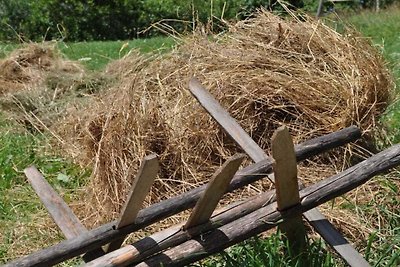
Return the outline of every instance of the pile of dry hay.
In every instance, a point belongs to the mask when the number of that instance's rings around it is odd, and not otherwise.
[[[25,124],[29,129],[42,131],[64,116],[65,112],[72,106],[78,105],[83,100],[83,96],[90,95],[110,81],[101,75],[96,77],[86,72],[84,68],[80,63],[65,59],[58,49],[56,42],[47,42],[38,44],[34,43],[24,44],[4,59],[0,61],[0,103],[1,109],[14,119]]]
[[[63,59],[56,49],[56,43],[49,43],[39,44],[31,43],[23,46],[23,47],[12,52],[6,59],[0,60],[0,94],[2,95],[8,92],[14,92],[14,91],[33,87],[33,85],[37,85],[44,81],[46,74],[53,72],[62,73],[78,73],[82,74],[83,70],[77,63]]]
[[[276,128],[283,123],[288,125],[296,141],[331,132],[353,124],[370,131],[375,124],[375,119],[387,105],[392,85],[391,79],[381,57],[368,41],[353,33],[342,35],[316,20],[300,18],[285,19],[262,10],[256,17],[230,26],[228,33],[212,37],[199,34],[185,37],[179,46],[167,55],[145,58],[136,53],[132,53],[124,59],[114,62],[110,69],[114,70],[120,66],[121,82],[98,98],[92,99],[85,109],[78,109],[54,128],[64,139],[65,148],[83,164],[94,163],[93,177],[87,188],[90,195],[86,200],[95,218],[102,221],[114,217],[122,205],[142,158],[152,152],[158,153],[162,167],[160,174],[147,200],[148,204],[188,190],[206,181],[214,170],[230,155],[238,151],[237,147],[205,112],[188,91],[188,80],[195,75],[240,123],[259,145],[268,150],[271,135]],[[94,203],[89,203],[88,199],[95,199]]]

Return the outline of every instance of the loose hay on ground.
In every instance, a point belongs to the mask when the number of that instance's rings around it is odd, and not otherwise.
[[[0,105],[2,110],[10,117],[25,124],[28,129],[41,131],[45,129],[56,121],[61,119],[69,109],[74,107],[85,101],[85,96],[92,95],[102,88],[111,83],[114,77],[102,75],[96,76],[87,72],[79,63],[65,59],[57,48],[57,42],[47,42],[38,44],[33,43],[25,44],[20,48],[15,50],[7,57],[0,61]]]
[[[205,36],[197,33],[187,37],[169,54],[148,59],[134,53],[114,64],[113,70],[120,64],[121,82],[98,98],[93,98],[84,109],[78,109],[54,127],[64,139],[66,148],[84,164],[93,163],[94,169],[92,180],[88,186],[87,210],[98,221],[105,221],[115,217],[125,199],[140,162],[145,155],[154,152],[160,154],[161,171],[146,202],[153,203],[181,193],[207,181],[211,174],[226,158],[239,150],[200,106],[188,91],[188,81],[193,76],[198,77],[212,93],[262,148],[268,151],[271,134],[280,124],[288,124],[296,142],[356,124],[366,131],[372,130],[377,116],[385,109],[389,100],[392,81],[380,55],[366,40],[350,30],[345,34],[339,34],[319,21],[302,17],[282,18],[262,10],[256,17],[230,26],[229,32],[215,36]]]

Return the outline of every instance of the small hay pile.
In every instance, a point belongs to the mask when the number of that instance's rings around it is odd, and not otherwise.
[[[64,60],[57,51],[54,43],[47,43],[39,44],[31,43],[23,46],[23,47],[12,52],[6,59],[0,60],[0,94],[2,95],[8,92],[12,92],[32,86],[44,81],[46,74],[51,72],[78,73],[82,73],[83,69],[77,64],[71,61]]]
[[[26,44],[12,52],[8,57],[0,61],[0,106],[10,117],[26,125],[28,129],[42,131],[65,115],[66,110],[71,106],[77,105],[82,100],[84,96],[92,94],[104,85],[108,84],[108,80],[104,76],[94,77],[87,73],[83,67],[77,62],[66,60],[62,55],[57,48],[57,43],[51,42],[52,43]]]
[[[318,21],[308,18],[282,18],[262,10],[256,17],[231,26],[228,33],[212,37],[196,34],[185,38],[179,46],[169,54],[150,59],[144,58],[135,53],[120,61],[121,65],[130,67],[124,69],[120,84],[116,85],[101,97],[90,102],[85,109],[78,109],[56,127],[65,141],[66,146],[83,164],[94,163],[93,177],[87,188],[91,195],[86,201],[96,219],[103,221],[115,216],[123,203],[142,158],[152,152],[159,153],[162,170],[146,202],[153,203],[188,190],[206,181],[212,173],[226,158],[239,150],[204,111],[188,91],[188,80],[195,75],[224,106],[261,147],[268,151],[270,138],[274,130],[283,123],[288,125],[296,141],[331,132],[353,124],[361,126],[363,130],[372,130],[376,118],[387,105],[392,85],[391,79],[381,57],[368,41],[355,34],[341,35]],[[88,199],[95,199],[91,204]],[[71,147],[78,148],[72,152]]]

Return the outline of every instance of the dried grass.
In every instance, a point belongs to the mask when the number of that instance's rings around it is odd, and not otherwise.
[[[373,129],[376,117],[384,110],[389,100],[392,81],[380,55],[369,42],[350,30],[347,34],[341,35],[318,21],[302,17],[282,18],[262,10],[256,17],[230,26],[228,33],[216,36],[208,36],[197,33],[183,39],[181,44],[169,54],[147,59],[134,52],[125,58],[114,63],[110,69],[120,73],[121,82],[99,97],[92,99],[85,109],[78,108],[53,128],[64,138],[65,148],[83,164],[94,163],[94,172],[88,190],[86,215],[97,221],[110,220],[119,211],[142,158],[151,152],[160,154],[161,172],[146,202],[153,203],[188,190],[204,182],[226,157],[238,151],[237,147],[205,112],[188,92],[188,80],[194,75],[202,82],[262,148],[269,150],[270,136],[279,125],[287,123],[296,141],[331,132],[353,124],[357,125],[367,132]],[[257,191],[247,187],[249,193]]]
[[[44,81],[46,75],[50,72],[78,73],[82,74],[83,70],[81,66],[74,62],[63,59],[56,48],[56,43],[43,43],[41,44],[31,43],[23,46],[23,47],[12,52],[6,59],[0,60],[0,95],[29,87],[33,87],[33,85],[37,85]]]
[[[108,78],[103,75],[95,76],[86,72],[82,65],[77,62],[71,61],[64,58],[57,48],[56,42],[38,44],[34,43],[26,44],[12,52],[9,56],[0,62],[0,104],[2,111],[15,120],[24,124],[29,130],[36,131],[41,131],[48,130],[48,126],[59,120],[71,109],[85,101],[84,96],[93,94],[110,83],[113,78]]]

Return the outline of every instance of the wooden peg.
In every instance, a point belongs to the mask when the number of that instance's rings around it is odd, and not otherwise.
[[[144,157],[143,161],[140,167],[137,175],[134,181],[130,191],[126,202],[122,210],[119,218],[117,223],[115,227],[118,229],[133,223],[134,222],[139,211],[142,208],[145,198],[149,192],[152,185],[153,184],[159,170],[159,164],[156,153],[151,155]],[[109,252],[119,248],[123,242],[126,236],[110,243],[106,251]]]

